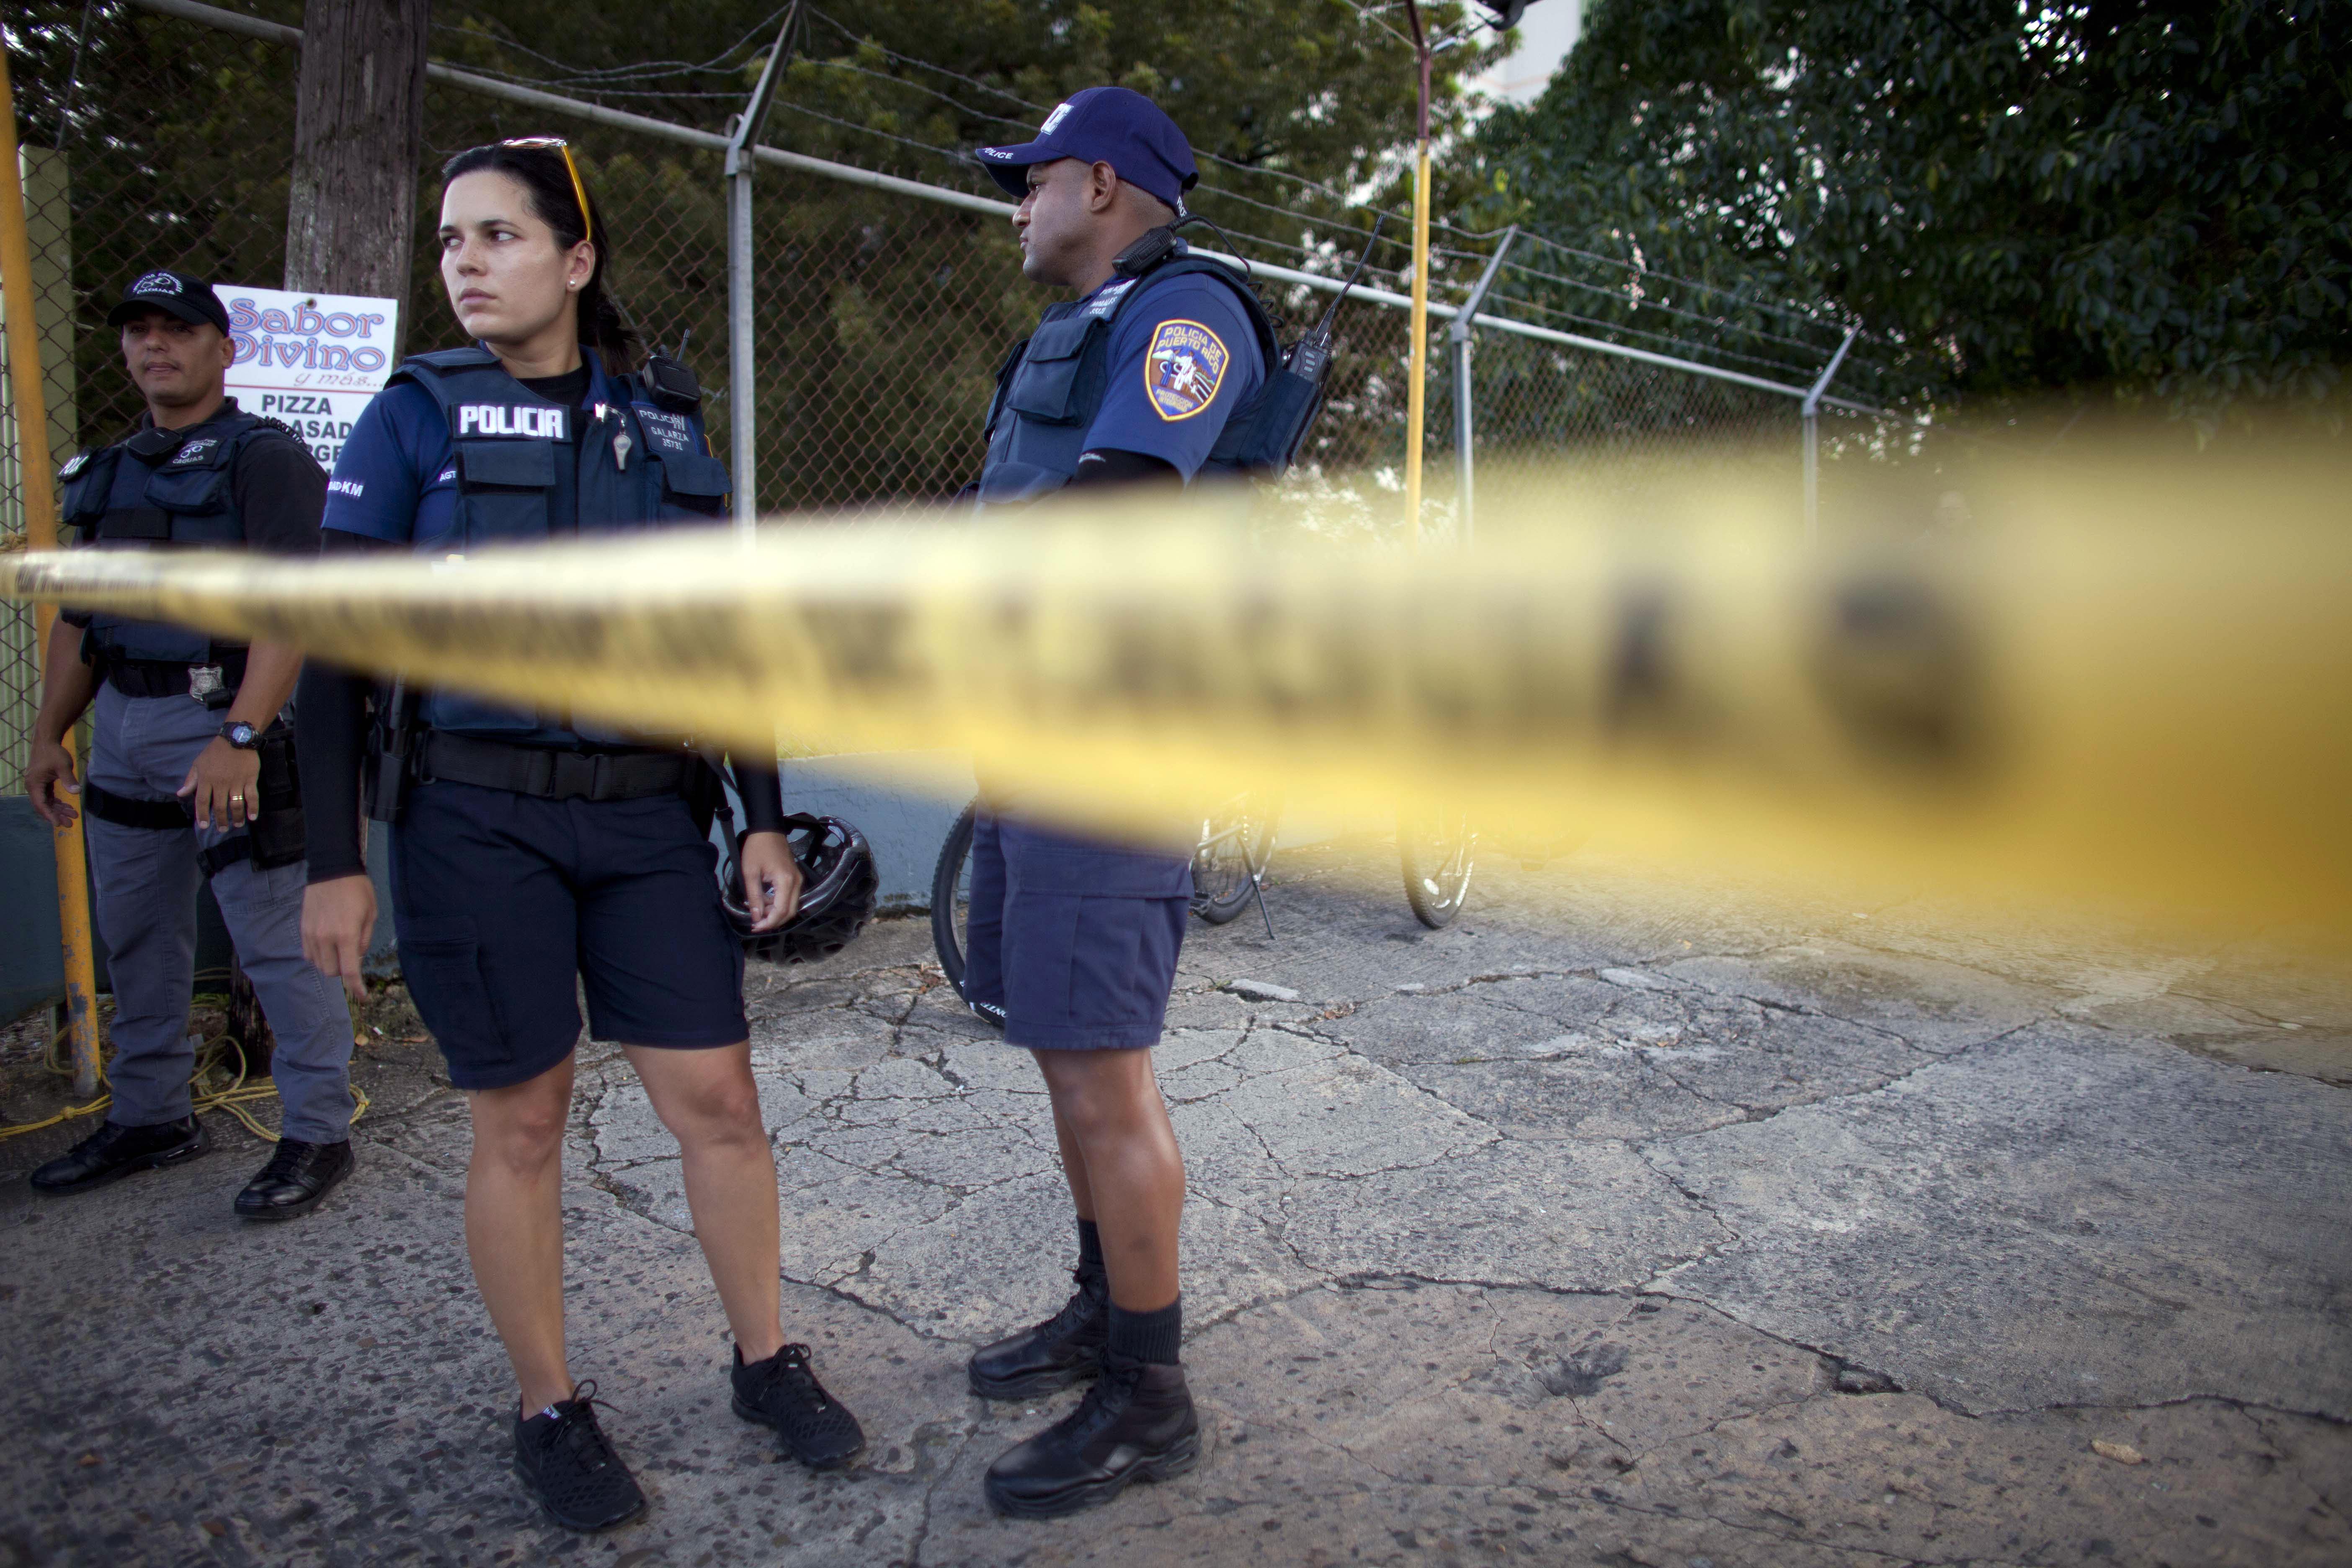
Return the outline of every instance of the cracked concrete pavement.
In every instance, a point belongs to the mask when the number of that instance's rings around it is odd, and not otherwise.
[[[608,1423],[655,1501],[646,1521],[587,1541],[546,1527],[505,1472],[504,1364],[467,1279],[458,1226],[465,1110],[423,1051],[372,1055],[360,1176],[314,1217],[283,1229],[239,1228],[226,1205],[256,1147],[66,1202],[34,1202],[22,1177],[62,1136],[0,1143],[0,1305],[11,1486],[0,1502],[0,1563],[516,1563],[560,1555],[605,1564],[1554,1562],[1619,1564],[2343,1563],[2352,1556],[2352,984],[2262,942],[2168,945],[2053,916],[1970,921],[1927,905],[1781,904],[1744,887],[1665,884],[1591,850],[1538,871],[1496,867],[1453,930],[1427,934],[1408,915],[1376,845],[1283,855],[1271,943],[1253,922],[1192,931],[1159,1068],[1188,1157],[1186,1359],[1212,1434],[1202,1468],[1075,1523],[997,1521],[979,1497],[988,1459],[1076,1397],[997,1408],[965,1394],[960,1367],[971,1344],[1052,1310],[1074,1247],[1034,1069],[952,1004],[919,921],[888,921],[822,969],[753,972],[754,1057],[785,1197],[786,1323],[869,1430],[869,1459],[846,1476],[807,1475],[726,1411],[724,1326],[692,1243],[675,1151],[614,1049],[584,1045],[568,1171],[573,1363],[616,1406]]]

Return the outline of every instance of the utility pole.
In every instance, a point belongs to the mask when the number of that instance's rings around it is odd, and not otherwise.
[[[407,300],[410,279],[429,25],[429,0],[308,0],[304,11],[283,287],[290,289]],[[414,312],[404,310],[399,319],[404,334]]]

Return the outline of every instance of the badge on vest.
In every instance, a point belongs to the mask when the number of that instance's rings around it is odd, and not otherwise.
[[[1176,422],[1198,415],[1213,402],[1230,361],[1229,352],[1216,334],[1202,323],[1174,318],[1160,324],[1150,342],[1144,369],[1148,395],[1155,410],[1164,421]]]
[[[655,408],[644,404],[632,405],[649,441],[659,452],[668,455],[685,454],[698,450],[689,422],[682,416]]]
[[[1099,319],[1108,319],[1116,309],[1123,296],[1133,288],[1137,280],[1133,279],[1122,279],[1104,287],[1087,305],[1085,313]]]
[[[468,404],[458,405],[457,436],[515,437],[560,441],[566,439],[566,410],[561,407],[537,407],[494,404]]]
[[[216,438],[201,438],[187,443],[167,466],[192,466],[204,462],[212,449],[220,444]]]

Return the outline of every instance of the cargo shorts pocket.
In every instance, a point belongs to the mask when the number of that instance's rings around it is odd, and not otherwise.
[[[403,974],[419,1015],[449,1064],[453,1082],[461,1088],[475,1087],[466,1080],[486,1069],[492,1072],[515,1061],[515,1051],[509,1033],[502,1026],[484,973],[476,921],[468,917],[444,917],[397,923],[398,950]]]

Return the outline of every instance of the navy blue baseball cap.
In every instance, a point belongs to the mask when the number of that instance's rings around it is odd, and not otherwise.
[[[127,289],[121,300],[108,313],[108,325],[119,326],[149,309],[157,309],[193,324],[211,324],[226,335],[230,332],[230,316],[211,283],[187,274],[168,270],[153,270],[142,275]]]
[[[1000,187],[1018,199],[1027,194],[1027,167],[1065,158],[1109,163],[1121,180],[1143,189],[1182,215],[1182,195],[1195,184],[1199,175],[1187,139],[1171,119],[1147,97],[1129,89],[1107,86],[1082,89],[1055,107],[1044,121],[1036,139],[1024,144],[978,148],[978,157]]]

